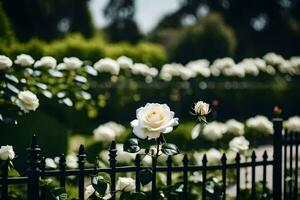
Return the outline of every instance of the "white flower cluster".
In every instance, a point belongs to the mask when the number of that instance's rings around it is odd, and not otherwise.
[[[136,154],[134,153],[129,153],[123,150],[123,144],[116,144],[117,153],[117,157],[116,158],[117,162],[125,164],[130,163],[135,159]],[[107,164],[109,160],[109,158],[108,151],[101,151],[99,155],[99,158]]]
[[[300,132],[300,116],[295,116],[291,117],[287,120],[285,121],[283,125],[285,129],[286,128],[289,132]]]
[[[118,136],[125,131],[125,127],[124,127],[121,125],[116,123],[116,122],[111,121],[104,124],[99,125],[93,132],[95,141],[104,142],[110,142],[116,138]]]
[[[75,153],[71,153],[73,154],[69,154],[65,157],[66,161],[66,166],[71,169],[75,169],[78,168],[78,159]],[[50,168],[55,169],[58,167],[60,158],[58,157],[54,157],[56,158],[51,159],[53,158],[46,158],[45,160],[45,164],[46,168]]]
[[[256,131],[260,133],[264,133],[271,134],[273,133],[273,123],[266,117],[261,115],[257,115],[257,116],[250,118],[246,121],[246,127],[252,130]]]
[[[263,134],[273,134],[273,124],[266,116],[257,115],[257,116],[250,118],[246,120],[245,124],[234,119],[228,119],[225,123],[213,121],[202,127],[201,128],[201,124],[197,124],[191,131],[191,139],[195,139],[201,134],[203,138],[209,141],[215,141],[221,139],[225,134],[229,134],[237,136],[244,136],[246,129],[250,129],[251,131],[256,132]],[[297,130],[296,127],[300,130],[300,120],[296,117],[291,118],[285,123],[287,128],[289,127],[290,130]]]

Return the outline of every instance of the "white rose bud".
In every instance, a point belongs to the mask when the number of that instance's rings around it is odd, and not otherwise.
[[[5,145],[7,146],[1,146],[0,151],[0,160],[13,160],[15,156],[15,152],[13,151],[13,147],[9,145]]]
[[[34,59],[29,55],[25,54],[22,54],[18,55],[15,61],[14,60],[15,64],[17,64],[23,67],[30,66],[34,63]]]
[[[12,65],[12,61],[7,56],[1,55],[0,56],[0,70],[4,70],[10,68]]]
[[[210,110],[209,108],[209,104],[206,103],[202,101],[198,101],[195,105],[194,108],[195,114],[199,115],[200,116],[204,116],[208,114],[209,114]]]
[[[121,177],[119,177],[117,184],[116,189],[119,190],[127,192],[131,192],[135,191],[136,187],[135,182],[135,180],[131,178]]]
[[[30,111],[35,111],[39,106],[39,100],[35,94],[30,91],[26,90],[19,93],[18,96],[17,104],[20,108],[22,110],[26,113]]]
[[[138,137],[142,139],[148,138],[149,139],[154,139],[159,137],[161,133],[168,133],[172,131],[173,127],[178,125],[178,118],[174,118],[174,114],[166,104],[151,103],[147,103],[145,107],[141,107],[136,111],[136,115],[137,119],[136,119],[131,122],[131,126],[133,127],[133,133]]]

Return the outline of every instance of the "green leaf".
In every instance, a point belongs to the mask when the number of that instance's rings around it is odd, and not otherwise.
[[[179,150],[177,146],[173,144],[168,143],[164,143],[161,148],[161,151],[166,155],[170,155],[170,156],[179,154]]]
[[[106,191],[109,184],[111,184],[110,180],[110,176],[109,178],[108,174],[104,173],[100,173],[98,174],[94,177],[92,179],[92,185],[95,190],[96,191],[102,196],[104,196]]]
[[[151,182],[152,180],[152,174],[153,174],[152,170],[148,169],[144,169],[142,170],[141,170],[139,174],[141,183],[143,186]]]
[[[145,193],[141,192],[134,192],[130,194],[129,197],[130,200],[147,200],[147,195]]]
[[[56,200],[67,200],[68,198],[67,193],[65,188],[61,187],[57,187],[50,191],[51,197],[51,199]]]
[[[125,142],[123,146],[123,150],[130,153],[135,153],[139,152],[141,148],[140,148],[139,144],[139,140],[136,138],[131,138],[129,139]]]
[[[198,119],[200,123],[205,123],[206,124],[207,123],[206,116],[199,116]]]

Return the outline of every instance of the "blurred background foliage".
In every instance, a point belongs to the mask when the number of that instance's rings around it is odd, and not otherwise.
[[[227,0],[180,0],[180,7],[176,11],[165,16],[149,34],[142,34],[134,19],[137,0],[109,0],[104,10],[104,15],[109,24],[100,30],[94,27],[88,7],[88,0],[0,0],[0,53],[8,56],[13,59],[21,53],[26,53],[37,59],[44,55],[54,56],[59,62],[65,57],[74,56],[94,62],[103,57],[110,57],[115,59],[123,55],[130,57],[136,62],[142,62],[155,67],[161,67],[164,63],[176,61],[184,64],[191,60],[205,58],[211,61],[217,58],[229,56],[237,61],[247,57],[262,57],[265,53],[273,51],[287,57],[300,54],[300,0],[255,0],[249,1]],[[9,126],[1,124],[1,144],[14,143],[18,152],[22,152],[29,141],[33,133],[40,134],[39,141],[54,152],[47,152],[51,156],[67,149],[66,141],[67,136],[72,133],[91,134],[92,130],[100,123],[112,120],[127,124],[135,116],[135,109],[151,101],[169,104],[179,117],[184,120],[188,120],[189,112],[194,102],[200,99],[209,102],[217,98],[220,102],[219,113],[219,121],[234,117],[242,120],[257,114],[264,114],[271,117],[273,105],[281,105],[284,110],[284,117],[299,113],[299,107],[300,97],[298,87],[288,86],[280,80],[276,80],[277,85],[271,83],[272,87],[245,89],[232,89],[216,88],[204,90],[199,90],[199,83],[192,83],[195,93],[188,89],[175,86],[157,89],[153,88],[139,88],[132,94],[125,90],[112,88],[106,94],[99,94],[99,101],[105,97],[104,106],[96,119],[88,119],[85,113],[61,105],[57,106],[47,99],[41,99],[41,107],[38,112],[25,117],[18,126]]]

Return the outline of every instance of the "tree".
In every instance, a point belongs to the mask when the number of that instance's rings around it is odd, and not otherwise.
[[[109,20],[109,24],[106,29],[109,39],[113,42],[126,40],[132,43],[134,43],[141,39],[141,34],[135,21],[134,22],[135,6],[134,0],[110,0],[106,6],[104,12],[105,17]]]
[[[16,33],[17,38],[21,41],[27,41],[34,37],[47,40],[51,40],[63,36],[69,32],[81,32],[87,37],[91,36],[93,32],[93,28],[89,11],[87,5],[88,0],[62,0],[58,1],[52,0],[0,0],[3,4],[3,7],[12,23],[12,25]]]

